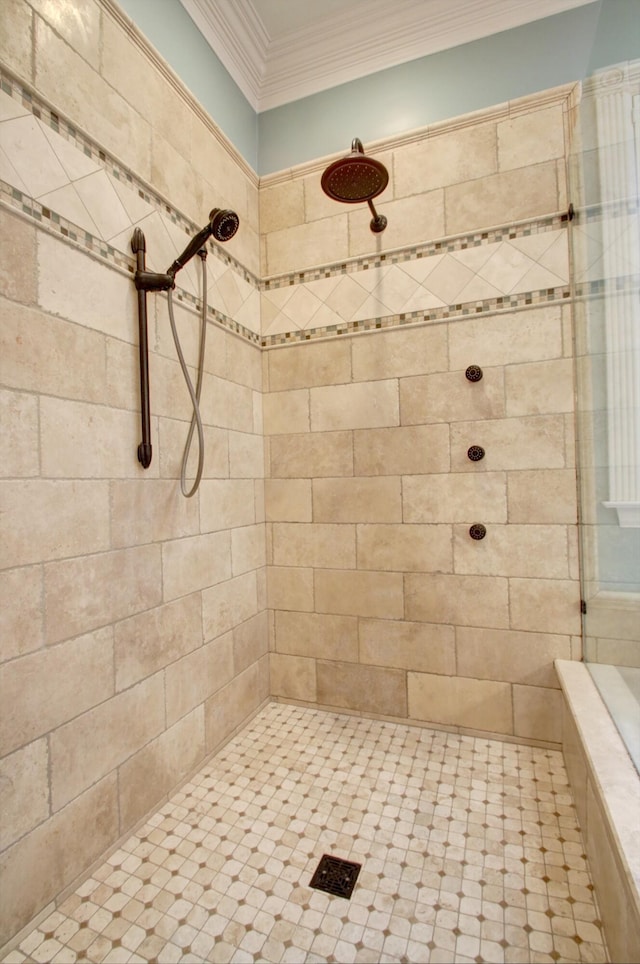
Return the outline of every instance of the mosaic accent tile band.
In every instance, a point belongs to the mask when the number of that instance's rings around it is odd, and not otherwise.
[[[222,248],[210,244],[208,314],[213,321],[260,347],[268,348],[371,331],[523,308],[572,298],[569,282],[569,212],[436,240],[398,250],[265,279],[262,283]],[[4,150],[0,155],[0,200],[97,257],[132,273],[135,267],[129,248],[133,226],[143,226],[158,271],[171,262],[198,228],[74,126],[8,74],[0,72],[0,109]],[[581,212],[572,225],[573,244],[586,247],[591,268],[602,258],[603,241],[591,229],[603,212]],[[199,283],[192,264],[181,273],[177,299],[197,310]],[[629,204],[620,204],[614,213],[620,231],[628,230],[636,215]],[[575,297],[598,295],[579,279]]]
[[[559,752],[282,704],[270,704],[186,785],[6,956],[4,963],[102,961],[106,964],[161,962],[370,962],[453,962],[606,962],[608,958],[593,888],[562,756]],[[311,889],[311,879],[323,853],[362,865],[350,899]]]

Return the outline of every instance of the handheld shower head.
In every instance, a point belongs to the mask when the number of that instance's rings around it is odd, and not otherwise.
[[[234,236],[238,229],[239,225],[239,220],[238,216],[234,211],[215,208],[210,212],[209,217],[211,231],[211,235],[217,240],[224,243]]]
[[[167,273],[173,277],[205,244],[212,235],[217,241],[225,242],[234,236],[239,226],[239,217],[234,211],[215,208],[210,212],[209,223],[196,234],[179,257],[172,264]]]

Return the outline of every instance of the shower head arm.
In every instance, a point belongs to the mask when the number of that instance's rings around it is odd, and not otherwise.
[[[379,233],[383,231],[387,225],[387,218],[383,215],[378,214],[371,199],[368,199],[367,203],[373,216],[370,225],[372,232]]]

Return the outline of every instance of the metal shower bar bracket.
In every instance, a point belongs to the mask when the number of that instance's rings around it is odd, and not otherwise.
[[[175,287],[174,276],[168,273],[160,274],[146,271],[146,244],[144,234],[140,228],[135,228],[131,241],[131,248],[136,257],[136,269],[134,280],[138,295],[139,345],[139,356],[141,395],[142,440],[137,449],[138,460],[146,470],[152,462],[152,448],[150,432],[149,372],[148,353],[147,310],[146,295],[147,291],[164,291]]]

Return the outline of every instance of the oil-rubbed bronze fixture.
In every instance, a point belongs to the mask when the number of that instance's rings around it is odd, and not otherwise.
[[[482,379],[483,375],[483,371],[479,366],[474,364],[469,366],[465,371],[465,375],[468,380],[472,382],[476,382]]]
[[[373,217],[370,223],[371,232],[380,233],[387,227],[387,218],[377,213],[371,200],[382,193],[388,184],[389,176],[388,171],[382,163],[373,158],[365,156],[363,146],[359,139],[355,138],[352,142],[351,154],[334,162],[324,171],[321,180],[322,189],[329,197],[340,202],[352,204],[367,202]]]
[[[485,455],[485,451],[483,447],[479,445],[471,445],[467,452],[467,455],[470,460],[475,462],[479,461],[483,459]]]
[[[484,539],[487,531],[485,526],[481,523],[475,523],[471,525],[469,530],[469,534],[472,539],[478,541]]]
[[[194,414],[184,458],[181,483],[185,497],[190,497],[197,489],[201,476],[204,445],[201,421],[198,408],[201,380],[200,364],[204,364],[204,340],[206,333],[206,274],[204,264],[207,254],[206,245],[211,236],[223,243],[234,236],[240,224],[236,212],[214,208],[209,215],[209,221],[191,240],[183,252],[164,273],[151,272],[146,270],[146,243],[144,234],[139,227],[135,227],[131,241],[131,248],[136,257],[136,269],[134,280],[138,298],[139,344],[139,357],[141,398],[142,440],[137,449],[138,460],[144,469],[148,468],[152,460],[152,446],[150,436],[149,375],[146,292],[168,292],[169,314],[179,359],[194,407]],[[175,284],[175,276],[196,254],[200,254],[203,265],[203,299],[198,389],[194,392],[179,343],[173,320],[171,294]],[[184,472],[194,426],[198,428],[200,451],[196,483],[190,493],[185,491]]]

